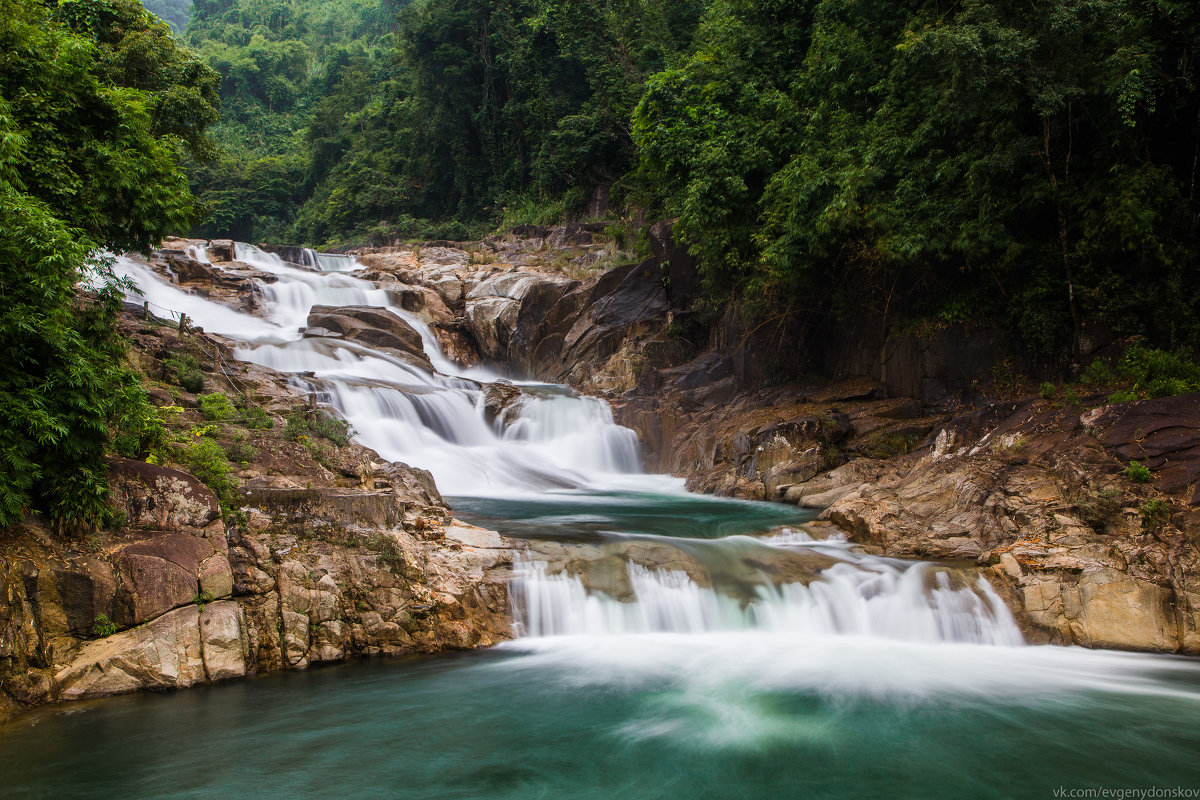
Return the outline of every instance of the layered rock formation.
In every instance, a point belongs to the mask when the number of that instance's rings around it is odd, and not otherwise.
[[[32,520],[4,531],[0,554],[0,721],[36,703],[96,697],[142,689],[172,689],[359,656],[389,655],[490,645],[512,635],[507,586],[511,564],[510,544],[495,533],[455,522],[427,472],[384,461],[361,446],[288,433],[289,421],[317,418],[309,398],[272,371],[233,360],[220,340],[130,318],[123,323],[134,345],[134,359],[151,379],[148,387],[160,406],[175,408],[169,428],[184,443],[211,436],[244,459],[235,466],[239,510],[229,525],[214,491],[184,470],[114,457],[110,465],[116,525],[110,530],[65,535]],[[154,379],[189,357],[204,374],[204,391],[221,392],[259,410],[252,422],[209,423],[198,411],[198,395]]]

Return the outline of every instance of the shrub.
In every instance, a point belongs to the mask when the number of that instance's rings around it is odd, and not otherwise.
[[[1121,492],[1114,488],[1102,488],[1097,491],[1089,491],[1077,502],[1076,506],[1083,521],[1094,529],[1101,530],[1105,525],[1124,505]]]
[[[1056,393],[1057,389],[1054,383],[1048,382],[1043,382],[1040,386],[1040,393],[1042,398],[1046,400],[1052,400]]]
[[[229,460],[236,463],[246,463],[254,461],[258,456],[257,449],[248,443],[236,441],[225,448]]]
[[[1096,359],[1085,369],[1080,378],[1081,382],[1093,386],[1103,386],[1110,385],[1116,381],[1116,376],[1108,364],[1104,360]]]
[[[182,459],[194,476],[212,489],[217,496],[227,523],[237,526],[241,524],[242,515],[239,510],[240,498],[230,464],[226,452],[216,441],[206,437],[199,437],[182,451]]]
[[[226,394],[219,392],[208,394],[201,394],[197,399],[202,413],[206,419],[213,421],[228,421],[239,415],[237,410]]]
[[[887,459],[895,456],[907,454],[913,451],[918,443],[918,438],[914,435],[890,432],[880,434],[872,438],[865,448],[866,453],[872,458]]]
[[[1151,477],[1151,473],[1148,467],[1135,460],[1130,462],[1123,474],[1135,483],[1147,483]]]
[[[110,636],[117,632],[117,627],[106,614],[100,613],[95,617],[92,629],[93,634],[98,637],[102,638]]]
[[[197,394],[203,391],[205,383],[204,375],[196,358],[189,354],[180,354],[174,357],[164,359],[162,363],[168,377],[187,391]]]
[[[1123,403],[1136,401],[1138,398],[1137,394],[1132,389],[1122,389],[1115,392],[1109,396],[1108,401],[1110,403]]]
[[[215,598],[209,591],[201,591],[193,598],[193,602],[197,605],[199,613],[203,613],[205,609],[206,604],[212,602]]]
[[[1165,397],[1200,391],[1200,368],[1186,351],[1169,352],[1139,345],[1135,345],[1128,348],[1112,370],[1099,361],[1093,363],[1084,374],[1084,381],[1096,383],[1106,382],[1125,384],[1110,396],[1109,403],[1131,402],[1138,399]]]
[[[331,415],[324,411],[319,410],[308,420],[301,411],[289,416],[285,429],[285,434],[294,441],[301,441],[303,437],[317,436],[328,440],[339,446],[343,446],[347,444],[352,433],[349,423]]]
[[[1170,507],[1165,501],[1158,499],[1149,499],[1143,503],[1140,510],[1143,530],[1150,532],[1161,530],[1170,519]]]
[[[252,429],[264,430],[273,428],[275,424],[273,417],[261,407],[256,405],[248,405],[243,413],[242,424],[246,427]]]

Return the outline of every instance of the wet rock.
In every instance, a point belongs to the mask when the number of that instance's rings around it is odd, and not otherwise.
[[[308,326],[337,334],[346,339],[358,341],[371,346],[396,351],[407,355],[432,371],[425,353],[420,334],[401,318],[393,313],[377,307],[357,306],[334,307],[317,305],[312,307],[307,322]]]
[[[520,397],[521,393],[519,389],[507,381],[498,381],[486,385],[484,400],[484,410],[486,419],[490,423],[499,418],[504,418],[506,413]]]

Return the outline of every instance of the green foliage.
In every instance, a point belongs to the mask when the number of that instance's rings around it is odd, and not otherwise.
[[[138,457],[159,444],[162,431],[134,372],[124,365],[124,342],[113,332],[121,295],[106,261],[91,257],[95,251],[148,247],[165,233],[185,228],[192,218],[191,197],[176,163],[182,150],[205,153],[204,128],[215,115],[215,83],[206,69],[173,43],[165,26],[152,20],[134,0],[69,0],[47,4],[0,0],[0,525],[8,525],[34,510],[61,524],[98,525],[108,516],[105,448]],[[74,287],[89,273],[97,291],[83,296]]]
[[[1131,460],[1124,471],[1127,478],[1136,483],[1147,483],[1151,478],[1151,473],[1148,467],[1135,460]]]
[[[1140,399],[1173,396],[1200,391],[1200,369],[1189,350],[1163,351],[1139,343],[1127,348],[1113,366],[1100,359],[1092,362],[1081,377],[1081,383],[1098,386],[1117,385],[1121,387],[1108,398],[1110,403],[1131,402]]]
[[[265,430],[273,428],[275,424],[274,418],[264,409],[259,406],[251,404],[247,406],[244,410],[242,418],[242,425],[250,429]]]
[[[220,422],[231,420],[239,416],[238,410],[224,393],[216,392],[211,394],[199,395],[197,399],[203,416],[208,420]]]
[[[238,524],[240,517],[240,496],[232,469],[225,451],[218,442],[211,438],[200,436],[183,448],[180,458],[194,476],[214,491],[221,506],[224,517],[228,523]]]
[[[197,609],[199,613],[203,613],[207,604],[212,602],[215,599],[211,593],[207,591],[200,591],[193,599],[193,603],[197,604]]]
[[[1121,333],[1141,332],[1163,343],[1194,340],[1200,327],[1200,274],[1186,266],[1196,248],[1195,143],[1200,132],[1200,98],[1192,55],[1200,37],[1200,8],[1194,4],[1101,0],[1015,4],[986,0],[958,3],[816,0],[786,4],[717,0],[702,25],[697,52],[683,63],[651,77],[632,121],[643,173],[700,265],[711,296],[740,299],[750,311],[803,321],[806,316],[846,323],[867,313],[989,316],[1008,324],[1035,352],[1050,356],[1077,351],[1082,320],[1102,320]]]
[[[225,448],[228,457],[232,462],[246,464],[255,460],[258,456],[258,451],[249,443],[235,441]]]
[[[405,562],[403,551],[389,535],[377,535],[372,538],[369,543],[371,549],[377,552],[377,562],[382,566],[398,576],[403,577]]]
[[[1147,499],[1140,508],[1140,514],[1144,531],[1153,533],[1161,530],[1170,521],[1171,511],[1169,504],[1162,499]]]
[[[1154,397],[1165,397],[1200,391],[1200,367],[1184,352],[1169,352],[1137,345],[1127,349],[1115,369],[1119,379],[1130,384],[1130,389],[1139,396]]]
[[[105,613],[100,613],[95,616],[92,631],[93,635],[99,638],[103,638],[116,634],[118,629],[116,625]]]
[[[1040,386],[1040,394],[1043,399],[1048,400],[1052,400],[1055,396],[1057,392],[1057,388],[1054,383],[1048,382],[1043,382]]]
[[[873,436],[864,447],[865,451],[870,458],[887,459],[900,455],[911,453],[917,445],[919,440],[915,435],[888,432]]]
[[[314,437],[324,438],[339,446],[343,446],[347,444],[352,433],[349,423],[331,415],[321,409],[307,415],[300,410],[288,416],[284,434],[294,441],[309,440]]]
[[[195,356],[185,353],[163,359],[162,364],[167,377],[186,390],[192,393],[198,394],[203,391],[205,383],[205,377]]]

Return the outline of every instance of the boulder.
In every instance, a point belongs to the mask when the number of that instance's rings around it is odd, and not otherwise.
[[[307,322],[309,328],[321,328],[326,334],[331,332],[349,340],[357,341],[370,346],[400,352],[414,359],[429,371],[434,371],[426,354],[420,334],[407,322],[395,314],[382,308],[363,306],[338,307],[317,305],[312,307]]]
[[[154,618],[173,608],[193,602],[199,593],[200,564],[214,555],[212,545],[205,539],[182,533],[165,533],[152,538],[122,546],[111,556],[120,582],[114,620],[120,626],[134,625]]]
[[[147,688],[170,689],[193,686],[206,680],[198,613],[194,605],[169,612],[147,624],[86,644],[72,661],[57,672],[54,679],[60,699],[71,700],[125,693]]]
[[[208,681],[213,682],[246,676],[249,653],[249,645],[243,611],[234,601],[219,601],[207,604],[199,615],[199,624],[204,668]]]
[[[110,457],[108,461],[112,502],[117,511],[125,514],[125,525],[131,528],[170,531],[203,532],[219,529],[220,507],[213,491],[190,474],[179,470],[124,458]]]

